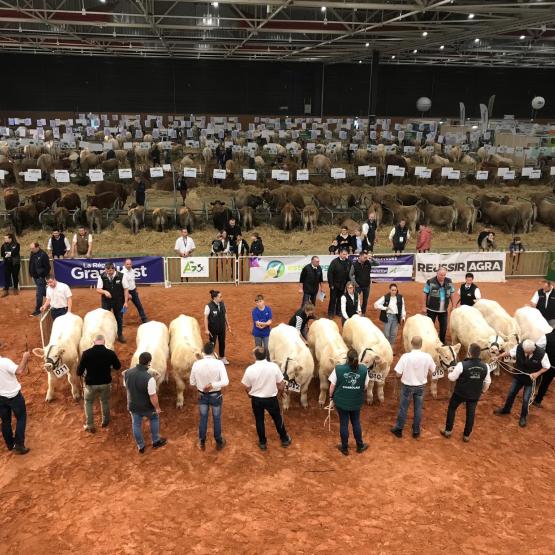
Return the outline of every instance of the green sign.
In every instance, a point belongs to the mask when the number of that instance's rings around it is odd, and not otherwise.
[[[548,265],[546,279],[553,281],[555,281],[555,251],[551,251],[550,254],[550,260]]]

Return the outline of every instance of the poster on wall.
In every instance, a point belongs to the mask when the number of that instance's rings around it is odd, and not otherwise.
[[[476,282],[505,282],[505,253],[501,252],[480,252],[476,253],[468,252],[455,252],[453,253],[418,253],[416,256],[416,264],[415,277],[416,281],[422,283],[433,277],[440,266],[445,266],[449,277],[455,282],[464,282],[466,272],[470,272],[474,274]]]

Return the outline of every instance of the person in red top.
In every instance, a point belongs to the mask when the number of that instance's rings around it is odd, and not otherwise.
[[[417,237],[417,244],[416,246],[417,252],[427,252],[431,249],[432,230],[430,226],[422,224],[418,232]]]

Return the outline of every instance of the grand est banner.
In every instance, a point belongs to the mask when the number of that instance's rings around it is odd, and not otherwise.
[[[92,259],[54,259],[54,272],[56,279],[72,287],[76,287],[83,286],[88,287],[92,286],[96,287],[97,280],[99,276],[104,270],[104,266],[106,262],[113,262],[118,270],[122,268],[126,258],[96,258]],[[164,262],[162,257],[156,257],[147,256],[143,257],[130,257],[133,263],[133,267],[137,284],[151,284],[164,283]]]
[[[311,256],[285,256],[279,257],[263,256],[263,257],[250,257],[250,276],[249,281],[255,283],[269,283],[298,282],[303,267],[311,262]],[[414,259],[414,255],[404,255],[376,256],[375,258],[380,264],[372,268],[372,281],[412,281]],[[319,258],[323,273],[324,282],[327,280],[327,271],[330,264],[337,255],[321,255]],[[353,261],[357,258],[355,254],[349,257]]]
[[[445,266],[447,270],[449,278],[456,282],[464,282],[466,272],[473,273],[476,282],[505,282],[505,253],[501,252],[455,252],[453,253],[418,253],[416,256],[416,265],[415,278],[417,282],[424,282],[434,276],[440,266]]]

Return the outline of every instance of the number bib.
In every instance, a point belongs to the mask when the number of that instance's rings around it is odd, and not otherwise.
[[[301,389],[301,386],[295,380],[291,380],[287,382],[287,388],[289,392],[300,393]]]
[[[382,381],[383,377],[384,376],[380,373],[373,372],[369,371],[368,374],[370,382],[371,381]]]
[[[65,364],[59,366],[52,371],[57,378],[61,378],[69,372],[69,367]]]
[[[439,379],[444,377],[444,370],[440,368],[436,368],[436,369],[432,374],[432,379]]]

